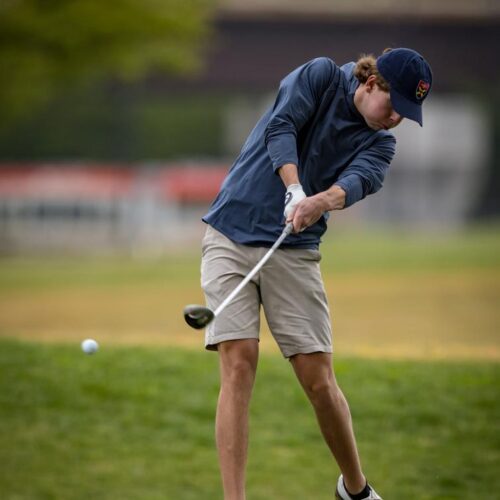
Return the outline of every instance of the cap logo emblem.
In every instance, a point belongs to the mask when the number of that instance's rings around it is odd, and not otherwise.
[[[430,87],[430,83],[420,80],[417,87],[416,92],[416,98],[420,100],[421,100],[425,97],[428,92]]]

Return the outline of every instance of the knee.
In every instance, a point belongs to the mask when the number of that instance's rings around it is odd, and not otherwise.
[[[224,364],[221,371],[222,376],[221,379],[223,386],[228,384],[234,387],[243,388],[252,388],[255,379],[256,367],[252,361],[242,358],[244,359],[236,359]]]
[[[325,404],[339,406],[343,404],[344,400],[342,393],[340,390],[333,377],[319,379],[308,381],[303,384],[305,392],[312,403],[316,406],[321,406]]]
[[[219,355],[222,384],[229,384],[237,386],[245,386],[252,385],[255,378],[258,358],[258,344],[256,340],[245,340],[226,342],[219,345]]]
[[[321,397],[335,392],[332,381],[325,379],[318,380],[311,380],[303,382],[304,389],[307,395],[312,398]]]

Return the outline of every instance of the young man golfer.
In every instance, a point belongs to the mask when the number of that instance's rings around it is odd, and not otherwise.
[[[336,495],[340,500],[381,498],[368,483],[361,468],[348,405],[336,381],[332,366],[331,322],[319,266],[319,246],[330,211],[344,209],[380,189],[395,152],[395,139],[389,131],[406,118],[422,124],[422,103],[430,91],[432,80],[430,67],[421,55],[411,49],[399,48],[386,51],[376,59],[370,56],[340,67],[327,58],[317,58],[296,69],[282,80],[274,105],[261,118],[249,136],[204,220],[209,225],[203,240],[201,280],[208,307],[215,309],[243,279],[280,235],[285,222],[293,222],[294,231],[259,272],[206,329],[206,348],[219,352],[221,381],[216,420],[216,438],[225,500],[245,500],[245,471],[248,441],[248,410],[258,361],[259,312],[262,305],[271,331],[284,357],[289,359],[299,381],[313,405],[322,434],[340,469]]]

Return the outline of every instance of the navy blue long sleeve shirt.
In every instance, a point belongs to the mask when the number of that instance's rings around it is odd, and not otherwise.
[[[354,94],[360,83],[353,74],[355,62],[340,67],[326,57],[311,60],[293,71],[282,80],[274,105],[266,111],[250,134],[221,187],[220,191],[203,220],[235,242],[255,246],[271,246],[282,231],[284,224],[283,210],[286,188],[276,170],[289,162],[297,165],[300,182],[307,197],[326,190],[336,183],[346,191],[346,207],[381,189],[386,171],[395,153],[395,137],[385,130],[377,131],[370,129],[354,104]],[[317,222],[299,234],[291,234],[284,242],[283,247],[317,248],[326,229],[327,212]]]

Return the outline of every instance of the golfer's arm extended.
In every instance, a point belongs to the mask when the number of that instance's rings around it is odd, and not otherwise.
[[[344,189],[337,185],[333,185],[327,190],[317,194],[315,197],[322,205],[324,211],[340,210],[344,208],[346,195]],[[289,163],[282,166],[278,171],[281,178],[286,187],[292,184],[300,184],[297,166],[291,163]]]
[[[343,188],[337,185],[333,185],[327,190],[317,194],[316,196],[320,197],[324,206],[326,211],[340,210],[344,208],[345,204],[346,197],[346,193]]]

